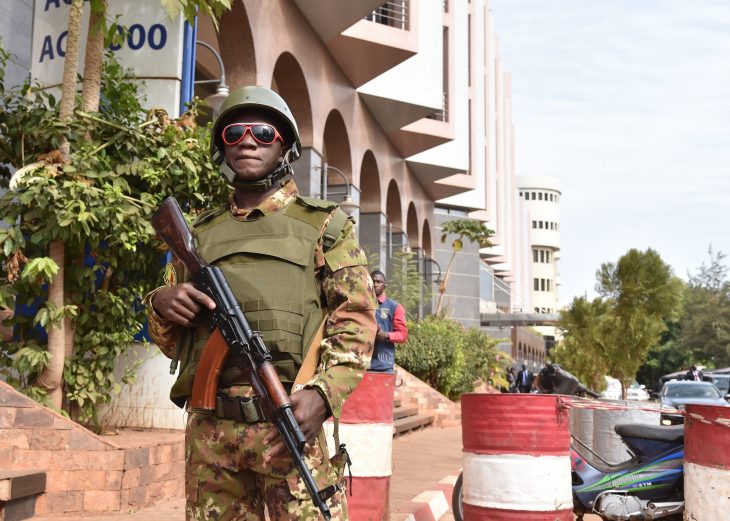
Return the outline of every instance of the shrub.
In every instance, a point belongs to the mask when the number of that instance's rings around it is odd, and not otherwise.
[[[456,399],[461,393],[473,391],[480,382],[489,382],[493,374],[501,374],[500,361],[496,348],[497,341],[475,328],[467,330],[457,321],[439,316],[429,316],[423,320],[409,322],[409,341],[396,349],[396,362],[405,369],[451,399]]]

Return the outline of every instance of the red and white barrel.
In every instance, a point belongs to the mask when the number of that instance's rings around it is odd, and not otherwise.
[[[685,421],[684,485],[685,505],[685,519],[710,520],[728,519],[730,515],[730,408],[718,406],[700,405],[688,405]]]
[[[463,453],[463,498],[464,520],[469,521],[484,520],[497,521],[573,521],[572,505],[569,418],[567,412],[558,410],[558,396],[523,394],[489,394],[469,393],[461,396]]]
[[[392,474],[393,418],[394,390],[395,374],[368,372],[344,404],[339,425],[339,435],[340,443],[344,443],[352,461],[351,471],[353,478],[349,485],[347,498],[349,517],[352,521],[388,519],[390,478]],[[331,420],[325,423],[330,454],[334,454],[333,425]]]

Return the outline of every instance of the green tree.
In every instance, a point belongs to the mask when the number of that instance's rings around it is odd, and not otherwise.
[[[607,374],[618,379],[622,386],[622,394],[625,399],[627,388],[644,362],[650,349],[658,345],[662,335],[667,329],[667,323],[677,319],[681,308],[683,283],[673,275],[671,268],[664,263],[656,251],[649,249],[643,252],[632,248],[615,263],[603,263],[597,273],[597,290],[599,297],[590,302],[582,298],[575,299],[569,308],[561,314],[560,326],[564,333],[563,343],[555,352],[555,359],[588,384],[600,389],[604,387],[603,375]]]
[[[681,330],[679,322],[667,321],[667,329],[661,336],[660,344],[650,347],[645,361],[639,369],[636,376],[637,381],[644,384],[648,387],[657,390],[659,378],[664,375],[686,369],[691,363],[691,354],[679,341]]]
[[[628,387],[634,378],[638,369],[644,361],[650,348],[658,343],[661,335],[666,329],[666,320],[676,319],[681,308],[683,282],[672,274],[671,267],[664,262],[655,250],[649,249],[643,252],[632,248],[615,263],[604,263],[597,272],[598,284],[596,290],[606,301],[609,311],[602,322],[600,334],[603,340],[604,354],[609,374],[621,381],[623,398]]]
[[[436,315],[441,313],[449,277],[453,268],[453,264],[458,253],[463,249],[464,241],[476,243],[481,248],[493,246],[488,239],[494,235],[494,231],[486,227],[484,223],[470,219],[459,219],[445,222],[442,227],[441,243],[446,243],[448,238],[452,238],[452,253],[444,275],[443,281],[439,288],[439,297],[435,313]]]
[[[559,364],[574,375],[588,387],[597,391],[603,390],[606,385],[604,377],[608,370],[605,360],[605,350],[603,334],[605,320],[607,316],[608,308],[606,302],[599,298],[589,301],[582,297],[574,299],[566,310],[562,311],[560,315],[559,327],[563,335],[563,341],[552,352],[553,361]]]
[[[709,264],[703,263],[694,275],[690,275],[685,296],[685,311],[681,320],[680,344],[690,352],[694,362],[716,368],[730,366],[730,282],[728,278],[728,267],[722,263],[726,257],[722,252],[714,252],[710,246],[709,251]]]

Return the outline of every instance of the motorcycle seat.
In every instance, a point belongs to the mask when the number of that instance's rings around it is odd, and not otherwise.
[[[656,426],[641,424],[621,424],[615,426],[615,432],[622,437],[637,438],[656,441],[660,441],[670,443],[683,443],[684,433],[684,425],[670,426]]]

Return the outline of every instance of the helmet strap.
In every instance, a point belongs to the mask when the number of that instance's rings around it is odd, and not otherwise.
[[[253,181],[248,181],[237,179],[234,173],[234,180],[230,183],[234,188],[252,191],[268,191],[274,184],[282,181],[293,173],[288,162],[282,162],[282,164],[270,173],[264,177]]]
[[[260,179],[249,181],[238,179],[234,170],[228,165],[219,149],[213,156],[213,161],[218,163],[220,172],[229,185],[235,188],[253,191],[267,191],[276,183],[280,183],[288,176],[293,175],[293,170],[290,164],[290,156],[293,154],[298,157],[295,143],[286,152],[278,167],[268,174]]]

